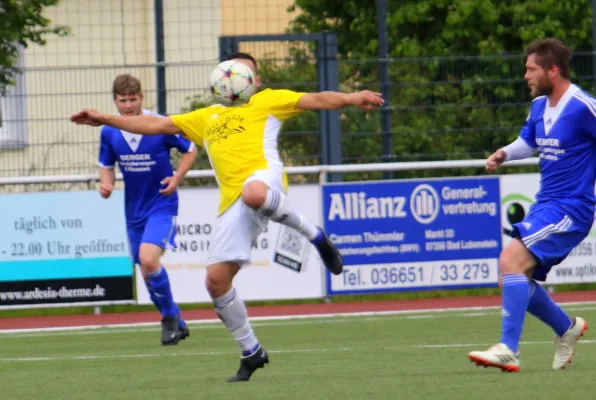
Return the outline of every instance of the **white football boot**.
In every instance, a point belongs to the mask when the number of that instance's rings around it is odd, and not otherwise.
[[[575,317],[573,326],[561,337],[555,337],[555,344],[556,346],[554,358],[552,366],[554,370],[558,370],[565,369],[567,364],[571,363],[574,352],[575,345],[579,338],[583,336],[588,327],[586,321],[579,317]]]
[[[499,343],[494,345],[485,351],[473,351],[468,354],[468,358],[478,366],[499,368],[503,371],[510,372],[518,372],[520,364],[519,357],[504,344]]]

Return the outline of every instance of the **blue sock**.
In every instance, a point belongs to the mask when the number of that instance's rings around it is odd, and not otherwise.
[[[163,311],[163,307],[161,304],[160,300],[156,295],[149,282],[146,282],[147,289],[149,293],[150,297],[151,300],[158,310],[162,315],[165,315]],[[179,323],[178,327],[181,329],[185,327],[187,325],[186,324],[182,317],[179,310],[178,310],[179,314]]]
[[[523,327],[525,315],[528,308],[529,298],[529,283],[527,277],[523,274],[507,274],[502,277],[503,286],[502,291],[502,332],[501,343],[505,344],[512,352],[517,353]]]
[[[154,291],[151,286],[150,282],[146,282],[146,286],[151,300],[161,314],[163,315],[163,308],[160,302],[158,297],[156,296]]]
[[[176,316],[180,315],[180,311],[174,301],[171,291],[169,279],[166,269],[161,265],[159,270],[149,275],[150,284],[154,293],[162,307],[161,311],[163,316]]]
[[[528,312],[545,323],[553,329],[556,335],[562,337],[571,326],[571,319],[551,298],[543,287],[534,281],[531,281],[529,290],[530,298],[528,308]]]
[[[227,293],[213,299],[213,303],[215,311],[219,318],[224,324],[239,345],[242,353],[242,357],[247,357],[255,353],[259,348],[259,343],[256,337],[249,321],[247,311],[244,303],[241,298],[237,296],[235,288],[232,287]]]

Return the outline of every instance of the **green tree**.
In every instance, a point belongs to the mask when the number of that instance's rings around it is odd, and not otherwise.
[[[531,99],[524,78],[523,47],[536,38],[557,37],[579,52],[592,50],[592,29],[591,0],[579,0],[571,2],[523,0],[515,2],[491,0],[389,0],[387,14],[389,53],[392,60],[389,65],[392,149],[395,160],[416,161],[443,159],[479,158],[517,137]],[[375,1],[296,0],[289,10],[298,12],[287,31],[293,33],[331,31],[338,35],[338,50],[342,65],[340,73],[344,89],[379,88],[378,62],[372,60],[378,57],[378,38]],[[350,111],[342,121],[344,134],[342,149],[346,161],[371,161],[381,153],[378,123],[379,113],[368,113],[364,119],[362,113]],[[592,75],[592,56],[579,54],[574,61],[576,81],[587,90],[591,89],[593,79],[582,77]],[[478,173],[471,170],[461,170],[461,174]],[[419,172],[399,176],[426,175]]]
[[[555,0],[523,0],[512,2],[493,0],[389,0],[387,18],[390,55],[396,57],[496,54],[507,52],[519,53],[524,45],[536,38],[554,36],[565,41],[577,50],[591,50],[591,0],[576,0],[572,2],[563,2]],[[298,12],[290,27],[290,32],[310,32],[331,31],[337,33],[340,54],[357,58],[378,55],[378,41],[376,19],[376,0],[345,0],[341,2],[333,0],[296,0],[289,10]]]
[[[5,92],[8,86],[14,83],[15,70],[14,65],[19,56],[20,46],[26,47],[31,43],[42,45],[46,43],[46,35],[66,35],[68,31],[67,27],[57,26],[51,26],[51,21],[43,15],[43,8],[58,4],[60,0],[0,0],[0,94]]]
[[[480,158],[515,139],[526,116],[531,98],[524,77],[523,47],[536,38],[556,37],[564,41],[578,53],[574,60],[575,81],[589,91],[594,81],[592,69],[592,55],[580,53],[592,50],[592,29],[591,0],[560,1],[554,0],[521,0],[514,2],[494,0],[388,0],[387,21],[388,28],[390,89],[389,104],[391,115],[392,157],[397,161],[417,161]],[[345,91],[365,88],[379,90],[378,38],[375,0],[296,0],[290,11],[298,11],[286,32],[295,33],[334,32],[338,38],[340,89]],[[351,108],[341,112],[342,151],[345,163],[381,161],[382,151],[380,112],[364,112]],[[271,86],[316,89],[316,70],[312,59],[313,48],[300,43],[289,43],[290,55],[284,62],[260,62],[268,67],[261,69],[262,80]],[[300,135],[295,132],[318,132],[319,120],[311,113],[305,113],[285,124],[284,134],[280,136],[280,151],[288,165],[319,163],[319,134]],[[437,176],[442,173],[433,170],[398,173],[396,177]],[[346,179],[380,178],[380,173],[346,175]],[[479,174],[480,170],[463,169],[459,171],[444,171],[450,175]]]

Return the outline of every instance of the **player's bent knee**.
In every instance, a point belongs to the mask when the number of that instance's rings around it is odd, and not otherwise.
[[[148,257],[145,259],[141,258],[141,268],[144,276],[148,276],[150,274],[158,271],[161,265],[159,259],[153,259]]]
[[[513,240],[502,252],[499,259],[499,267],[501,275],[510,274],[524,274],[534,266],[533,258],[529,252],[522,243],[517,240]]]
[[[512,274],[522,274],[525,272],[520,264],[517,260],[517,257],[513,254],[503,251],[499,259],[499,267],[501,275]]]
[[[227,293],[232,288],[232,281],[239,269],[236,263],[221,263],[212,265],[207,269],[207,273],[205,281],[206,288],[213,300],[214,298],[220,297]]]
[[[151,247],[143,245],[139,253],[139,259],[143,275],[147,275],[154,272],[158,271],[161,265],[160,260],[161,253],[161,249],[157,246],[151,244]]]
[[[211,274],[207,273],[206,280],[205,282],[207,290],[212,298],[213,299],[220,297],[227,293],[231,286],[231,282],[224,277],[216,274]]]
[[[260,208],[265,202],[267,198],[267,194],[268,186],[264,182],[260,181],[251,181],[244,186],[242,192],[242,199],[246,205],[254,209]]]
[[[163,249],[155,244],[149,243],[141,243],[141,246],[139,250],[139,261],[141,264],[141,269],[144,274],[149,274],[153,272],[157,272],[161,266],[160,258],[163,253]]]

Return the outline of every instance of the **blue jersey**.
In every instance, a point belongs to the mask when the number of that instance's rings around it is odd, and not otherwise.
[[[551,107],[546,96],[536,98],[532,103],[529,115],[519,135],[530,146],[538,149],[541,178],[539,191],[536,196],[536,206],[545,203],[557,204],[575,220],[590,228],[594,219],[596,167],[596,100],[576,86],[572,84],[555,107]]]
[[[124,179],[125,209],[126,220],[128,226],[136,226],[144,224],[150,215],[178,215],[178,195],[176,191],[170,196],[163,195],[158,192],[163,186],[160,182],[165,178],[173,175],[173,169],[170,159],[170,149],[175,148],[183,153],[192,151],[194,147],[193,143],[178,135],[165,135],[146,136],[138,134],[134,134],[105,125],[101,130],[99,157],[100,166],[104,168],[113,168],[117,162]],[[143,114],[153,114],[145,110]]]

